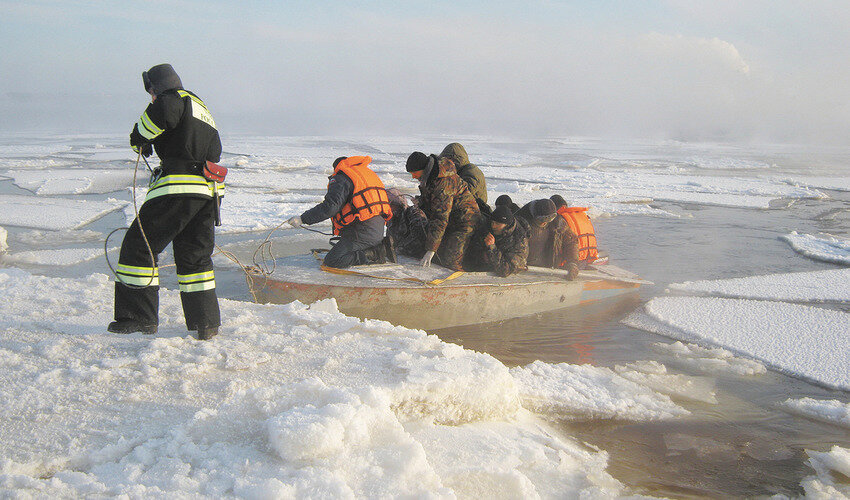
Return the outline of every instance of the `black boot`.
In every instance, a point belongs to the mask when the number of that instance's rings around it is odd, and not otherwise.
[[[199,340],[208,340],[217,335],[219,328],[217,327],[209,327],[205,328],[199,328],[197,332]]]
[[[397,255],[395,249],[395,243],[393,237],[388,235],[382,239],[382,245],[384,249],[385,256],[387,261],[394,263],[398,262]]]
[[[156,334],[159,326],[155,324],[143,324],[136,320],[125,319],[127,320],[120,320],[111,322],[107,328],[109,332],[121,334],[128,334],[138,332],[145,334]]]
[[[386,251],[383,242],[382,242],[377,245],[363,250],[363,254],[367,260],[369,264],[381,264],[387,262]]]

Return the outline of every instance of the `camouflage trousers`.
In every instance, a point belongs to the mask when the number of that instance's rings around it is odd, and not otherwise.
[[[448,228],[444,234],[436,254],[439,264],[447,268],[455,270],[463,270],[462,263],[474,230],[474,225],[470,225],[457,228]]]

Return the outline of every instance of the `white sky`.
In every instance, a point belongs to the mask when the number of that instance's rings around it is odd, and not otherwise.
[[[682,139],[846,144],[850,136],[850,7],[847,1],[712,1],[568,2],[546,1],[508,2],[274,2],[162,1],[126,2],[33,0],[0,4],[0,131],[117,132],[128,130],[146,104],[139,73],[156,63],[172,62],[186,85],[207,101],[223,133],[300,134],[391,134],[595,135]]]

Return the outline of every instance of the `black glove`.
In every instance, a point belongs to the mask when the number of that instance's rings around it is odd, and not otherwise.
[[[141,154],[146,158],[151,156],[153,152],[152,144],[150,143],[144,143],[141,147]]]

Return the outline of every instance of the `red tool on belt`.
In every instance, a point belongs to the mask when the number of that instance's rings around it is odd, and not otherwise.
[[[225,167],[209,161],[206,162],[203,168],[203,176],[209,181],[220,183],[224,182],[228,169]],[[215,202],[215,226],[221,226],[220,209],[220,199],[217,187],[213,191],[213,195]]]

